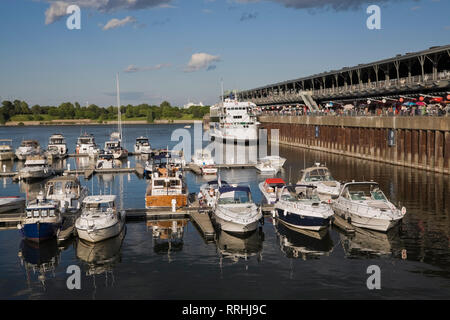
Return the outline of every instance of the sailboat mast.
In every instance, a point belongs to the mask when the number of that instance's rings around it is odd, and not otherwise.
[[[118,122],[119,138],[120,142],[122,139],[122,129],[121,120],[120,95],[119,79],[119,75],[117,72],[116,76],[117,94],[117,98],[118,116]]]
[[[224,101],[224,92],[223,77],[221,80],[221,89],[222,93],[221,91],[222,95],[222,104]]]

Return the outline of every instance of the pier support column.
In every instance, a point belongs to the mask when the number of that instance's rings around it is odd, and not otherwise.
[[[443,172],[444,166],[443,168],[444,162],[444,144],[443,146],[444,141],[443,132],[439,131],[435,131],[435,151],[434,155],[435,163],[435,170],[439,172]]]
[[[418,165],[419,163],[419,134],[418,130],[414,130],[416,129],[412,130],[411,145],[412,162],[414,165]]]
[[[447,130],[444,134],[444,167],[449,173],[450,169],[450,132],[448,131]]]
[[[412,149],[411,141],[412,137],[411,132],[411,130],[405,130],[405,147],[406,157],[405,161],[409,167],[411,164],[412,157],[411,154],[411,147]]]
[[[418,151],[419,157],[419,164],[424,168],[426,168],[427,164],[427,138],[426,131],[424,130],[420,130],[419,133],[419,153]]]
[[[434,132],[430,130],[427,130],[427,167],[428,169],[432,169],[434,166]]]

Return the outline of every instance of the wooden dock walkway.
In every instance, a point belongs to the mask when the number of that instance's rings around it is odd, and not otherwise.
[[[353,226],[342,218],[336,214],[334,215],[333,216],[332,223],[340,229],[346,232],[347,233],[355,233],[355,230]]]
[[[203,235],[206,240],[214,239],[215,235],[215,231],[208,213],[201,213],[198,211],[193,211],[189,214],[195,224]]]

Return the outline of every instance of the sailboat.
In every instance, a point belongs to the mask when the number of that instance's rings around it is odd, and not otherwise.
[[[122,123],[121,119],[120,100],[119,78],[117,73],[116,77],[117,91],[117,96],[118,118],[118,132],[113,132],[110,136],[110,141],[105,141],[105,152],[113,155],[114,159],[122,159],[128,157],[128,152],[122,145]]]

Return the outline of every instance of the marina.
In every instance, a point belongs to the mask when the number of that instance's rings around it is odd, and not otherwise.
[[[181,266],[191,262],[199,270],[188,273],[195,279],[197,272],[202,272],[207,278],[218,282],[221,286],[228,287],[235,282],[230,278],[232,274],[237,275],[236,281],[244,282],[248,275],[268,274],[270,265],[283,261],[293,266],[272,272],[272,276],[283,277],[299,268],[310,268],[301,263],[301,258],[313,262],[318,268],[320,263],[339,264],[338,274],[345,276],[349,270],[358,266],[364,269],[366,258],[371,257],[388,269],[389,261],[399,261],[407,267],[416,263],[423,264],[423,268],[441,269],[445,273],[446,255],[424,264],[420,260],[429,261],[428,255],[422,256],[419,249],[428,246],[423,242],[417,243],[417,224],[425,223],[434,233],[423,233],[420,237],[427,239],[448,235],[448,209],[445,205],[448,183],[444,176],[428,176],[421,171],[393,166],[376,165],[364,160],[338,157],[324,152],[312,151],[280,146],[280,155],[286,160],[279,172],[273,177],[268,178],[260,174],[253,163],[229,163],[215,164],[219,169],[218,175],[210,177],[202,175],[200,168],[191,163],[182,166],[183,178],[189,191],[188,203],[185,207],[145,208],[145,189],[149,182],[143,173],[148,156],[140,160],[140,155],[131,155],[119,167],[110,169],[95,169],[89,157],[68,157],[54,164],[57,176],[48,181],[73,181],[77,176],[81,185],[89,189],[89,194],[117,195],[117,203],[122,203],[126,224],[123,233],[121,245],[116,247],[114,238],[88,246],[102,254],[112,249],[122,257],[122,263],[109,265],[108,269],[124,282],[130,280],[130,276],[124,274],[132,267],[127,260],[136,254],[135,259],[149,259],[158,265],[169,266],[168,273],[173,262]],[[318,168],[317,163],[324,164],[336,181],[347,181],[353,178],[360,182],[369,179],[379,182],[380,187],[391,200],[408,208],[407,213],[399,225],[384,233],[362,229],[336,214],[331,218],[329,227],[319,232],[291,228],[274,217],[274,204],[265,203],[261,185],[266,182],[273,187],[281,187],[301,180],[304,168]],[[255,230],[247,235],[240,235],[223,231],[213,218],[214,207],[198,201],[199,188],[212,179],[219,179],[225,184],[237,185],[248,184],[254,201],[259,206],[264,218]],[[55,268],[63,272],[63,265],[83,262],[77,258],[77,247],[78,238],[74,222],[76,215],[68,214],[55,240],[61,247],[71,243]],[[3,176],[6,182],[2,190],[0,183],[0,195],[19,195],[32,197],[49,184],[45,181],[31,182],[15,182],[9,177]],[[22,223],[23,211],[0,214],[0,239],[16,242],[21,238],[16,225]],[[105,287],[100,296],[111,297],[118,295],[124,289],[120,286],[115,289]],[[218,279],[210,269],[214,264],[227,271],[224,280]],[[415,181],[419,189],[411,191],[421,195],[418,201],[407,189],[406,181]],[[140,126],[125,126],[124,131],[139,138]],[[431,293],[438,289],[443,294],[446,288],[436,283],[433,288],[429,287],[417,294]],[[167,148],[166,140],[152,139],[155,150]],[[139,267],[135,268],[159,286],[163,284]],[[31,282],[30,287],[33,292],[43,292],[40,282]],[[245,295],[261,296],[257,289],[250,284]],[[14,169],[22,163],[6,162],[6,170],[15,173]],[[56,281],[64,281],[65,277],[46,278],[46,286]],[[352,266],[345,262],[345,256],[358,257]],[[69,143],[78,137],[62,131]],[[445,250],[446,244],[440,240],[432,245]],[[2,246],[2,252],[8,253],[3,259],[15,251]],[[167,133],[181,125],[167,125]],[[57,291],[47,290],[46,296],[51,297]],[[238,271],[239,266],[246,265],[248,271]],[[394,283],[391,287],[394,293],[400,288]],[[431,218],[435,211],[439,210],[438,219]],[[19,268],[16,276],[20,277],[24,270]],[[171,297],[183,297],[183,293],[179,292]],[[311,180],[324,180],[314,178],[316,174],[310,174]],[[413,276],[419,281],[426,281],[419,276]],[[408,274],[402,267],[399,272]],[[183,283],[188,284],[191,280],[185,279]],[[338,294],[331,291],[327,296]],[[73,251],[74,257],[66,255]],[[129,143],[135,143],[131,136]],[[402,252],[407,252],[405,260]],[[399,286],[406,283],[400,280]],[[267,292],[266,297],[274,296]],[[46,244],[39,250],[45,250]]]

